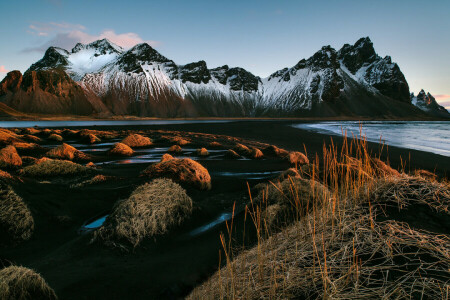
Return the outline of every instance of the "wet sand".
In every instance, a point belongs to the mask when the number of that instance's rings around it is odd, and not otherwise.
[[[47,183],[31,179],[12,184],[15,190],[29,206],[35,219],[35,232],[30,240],[13,248],[0,248],[1,264],[15,263],[36,269],[55,290],[60,299],[176,299],[185,295],[196,285],[200,283],[216,270],[219,264],[220,232],[227,232],[223,222],[209,230],[193,236],[191,232],[214,221],[224,213],[230,213],[235,202],[239,212],[248,202],[247,181],[251,186],[277,176],[276,172],[287,169],[290,165],[280,158],[237,160],[225,159],[211,160],[199,158],[199,162],[208,169],[212,176],[212,190],[204,191],[188,188],[188,193],[196,205],[192,217],[179,228],[175,229],[167,236],[146,241],[142,246],[131,252],[124,253],[91,243],[92,233],[80,234],[79,230],[85,223],[108,213],[116,201],[128,197],[135,187],[145,182],[145,178],[138,176],[150,163],[105,164],[100,170],[101,174],[119,177],[119,179],[78,188],[69,188],[70,182],[55,180]],[[263,147],[261,143],[272,144],[290,151],[303,151],[305,146],[311,160],[316,152],[320,158],[323,142],[328,143],[332,137],[290,127],[292,121],[245,121],[211,124],[194,124],[105,127],[95,126],[90,129],[103,130],[171,130],[180,131],[187,135],[193,132],[241,138],[231,142],[222,136],[213,137],[219,142],[228,143],[241,142]],[[441,176],[447,176],[450,169],[450,158],[425,152],[389,147],[389,160],[394,167],[399,167],[402,161],[407,161],[406,170],[419,168],[435,171]],[[275,172],[267,177],[247,180],[238,176],[224,176],[223,172],[254,173]],[[242,232],[243,226],[242,213],[236,217],[237,234],[235,238],[238,244],[243,242]],[[379,144],[369,142],[369,149],[375,152],[379,150]],[[251,232],[246,232],[245,245],[252,243]],[[101,151],[97,163],[108,161]],[[183,148],[197,148],[202,144],[194,140],[194,144]],[[342,144],[342,138],[333,136],[334,144]],[[388,158],[385,152],[381,159]],[[62,221],[61,216],[69,217]],[[170,144],[157,145],[166,147]]]

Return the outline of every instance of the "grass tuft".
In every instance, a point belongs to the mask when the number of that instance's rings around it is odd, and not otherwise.
[[[103,226],[96,231],[94,235],[94,241],[99,241],[108,246],[118,247],[124,249],[137,247],[143,239],[165,234],[172,228],[180,224],[192,214],[192,201],[183,188],[169,179],[156,179],[151,182],[138,187],[131,195],[128,199],[118,202],[114,207],[112,212],[107,218]]]

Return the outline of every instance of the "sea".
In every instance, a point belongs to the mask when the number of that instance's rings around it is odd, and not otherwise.
[[[314,132],[341,136],[345,134],[349,137],[355,136],[356,137],[365,136],[368,141],[383,143],[387,145],[392,146],[429,152],[445,156],[450,157],[450,121],[329,121],[325,122],[311,123],[294,124],[293,127],[309,130]]]

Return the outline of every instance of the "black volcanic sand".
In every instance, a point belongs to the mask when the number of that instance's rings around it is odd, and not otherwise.
[[[104,182],[80,187],[72,186],[87,178],[61,178],[50,180],[38,180],[31,178],[23,178],[23,182],[13,182],[12,186],[30,207],[35,221],[35,232],[30,240],[14,247],[0,247],[0,259],[4,266],[14,263],[35,269],[43,276],[61,299],[168,299],[182,297],[216,270],[219,264],[220,232],[226,233],[226,227],[223,223],[196,236],[189,235],[191,231],[211,222],[222,214],[231,212],[234,202],[238,213],[235,221],[236,231],[236,244],[242,244],[243,215],[242,210],[248,201],[247,182],[250,186],[277,176],[277,173],[270,173],[256,179],[247,180],[244,176],[224,176],[223,172],[259,173],[281,171],[291,167],[282,158],[270,157],[260,160],[254,159],[236,160],[223,158],[223,152],[212,152],[210,158],[197,158],[194,150],[205,146],[213,140],[225,145],[224,150],[230,148],[237,142],[263,149],[269,143],[288,150],[303,151],[305,145],[310,159],[317,153],[321,156],[322,145],[329,142],[331,137],[289,127],[292,121],[240,121],[231,123],[188,124],[155,126],[92,127],[91,129],[120,131],[120,137],[110,140],[103,140],[99,145],[86,145],[78,138],[67,138],[66,142],[94,156],[92,160],[100,167],[96,173],[115,177]],[[109,145],[100,146],[104,142],[114,143],[126,135],[128,130],[138,130],[156,140],[162,135],[170,136],[177,135],[174,131],[179,131],[180,135],[192,141],[191,145],[182,146],[185,152],[173,156],[194,158],[208,169],[211,175],[213,188],[209,191],[200,191],[187,187],[187,191],[194,202],[193,216],[179,228],[173,230],[166,236],[146,241],[133,251],[126,253],[90,243],[92,232],[79,232],[83,225],[109,212],[116,201],[127,198],[135,187],[149,180],[138,176],[151,162],[143,160],[151,149],[168,147],[174,143],[159,141],[154,146],[143,149],[136,149],[136,154],[130,158],[113,158],[106,156],[105,150],[109,149]],[[389,162],[396,168],[406,159],[408,169],[420,168],[435,171],[441,176],[447,176],[450,169],[450,158],[418,151],[389,147]],[[44,141],[41,146],[51,148],[61,143]],[[244,236],[246,245],[253,243],[251,231]],[[369,148],[373,151],[378,151],[379,145],[369,142]],[[333,136],[334,143],[340,145],[343,139]],[[36,151],[33,156],[40,157],[44,151]],[[196,135],[192,132],[203,133],[208,135]],[[154,155],[151,160],[164,153]],[[122,163],[102,163],[113,161]],[[89,148],[99,150],[90,152]],[[234,139],[225,136],[239,137]]]

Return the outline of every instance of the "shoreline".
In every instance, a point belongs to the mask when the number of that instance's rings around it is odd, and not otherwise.
[[[258,142],[272,144],[290,151],[304,151],[305,147],[310,159],[317,153],[320,159],[324,143],[329,144],[332,140],[335,145],[340,146],[345,138],[335,135],[315,132],[303,129],[295,128],[291,126],[293,122],[298,122],[298,120],[291,119],[287,120],[273,120],[270,122],[259,120],[241,120],[233,122],[219,123],[193,123],[154,125],[86,126],[80,127],[101,130],[170,130],[188,132],[194,132],[232,136]],[[389,161],[392,166],[398,169],[404,166],[406,171],[417,169],[424,169],[435,172],[438,176],[442,177],[449,178],[450,162],[450,158],[446,156],[423,151],[393,146],[385,145],[385,149],[380,157],[382,160]],[[368,149],[374,153],[378,153],[382,144],[368,141]]]

